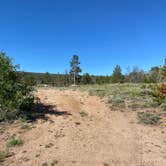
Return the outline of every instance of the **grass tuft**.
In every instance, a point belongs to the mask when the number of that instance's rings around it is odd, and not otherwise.
[[[82,111],[81,113],[80,111],[80,116],[83,117],[89,116],[88,115],[86,112]]]
[[[22,141],[24,140],[19,139],[18,140],[14,134],[12,137],[11,135],[11,137],[8,143],[7,142],[7,147],[21,146],[22,146],[24,142]]]
[[[158,123],[161,118],[159,115],[153,113],[147,112],[143,112],[136,114],[138,115],[138,119],[140,123],[142,123],[146,125],[154,125],[158,124]]]

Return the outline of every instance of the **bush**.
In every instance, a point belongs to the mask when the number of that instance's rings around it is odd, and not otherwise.
[[[8,147],[19,146],[23,145],[23,141],[21,139],[17,139],[14,134],[10,139],[8,143],[7,144]]]
[[[17,71],[18,67],[13,65],[11,60],[4,52],[0,52],[0,121],[7,120],[9,120],[17,118],[22,112],[27,111],[31,109],[34,103],[34,97],[32,93],[33,91],[33,87],[28,85],[19,75]]]
[[[9,150],[7,149],[4,151],[0,151],[0,164],[2,161],[3,163],[5,159],[14,155],[14,153],[13,152],[9,152]]]
[[[110,105],[110,107],[116,107],[125,108],[125,97],[122,95],[112,95],[114,96],[110,96],[108,102]]]
[[[164,111],[166,111],[166,103],[162,103],[160,106],[160,108]]]
[[[89,116],[88,115],[86,112],[82,111],[81,113],[80,111],[80,116],[83,117]]]
[[[160,119],[161,119],[159,115],[153,113],[147,112],[140,112],[142,113],[138,113],[138,116],[139,122],[147,125],[149,124],[153,125],[157,124]]]
[[[0,162],[3,162],[6,157],[7,157],[8,153],[5,151],[0,151]]]

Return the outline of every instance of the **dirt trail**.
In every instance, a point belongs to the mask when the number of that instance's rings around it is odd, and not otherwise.
[[[24,145],[21,147],[17,147],[11,148],[15,155],[7,159],[3,164],[6,166],[39,166],[46,162],[49,166],[53,162],[60,166],[164,166],[166,162],[166,134],[163,128],[158,126],[156,127],[146,127],[138,123],[134,112],[129,112],[111,111],[106,104],[97,97],[87,95],[89,94],[77,91],[65,90],[67,91],[45,90],[39,90],[37,93],[43,103],[53,106],[56,113],[54,114],[47,114],[48,120],[39,120],[33,124],[34,128],[22,133],[19,132],[19,127],[16,123],[12,130],[11,127],[4,132],[0,137],[1,141],[0,148],[4,148],[5,140],[6,136],[18,132],[18,134],[24,141]]]

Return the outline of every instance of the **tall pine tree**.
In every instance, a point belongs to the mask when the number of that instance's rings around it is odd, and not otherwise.
[[[114,70],[113,72],[112,79],[112,83],[123,83],[124,81],[124,77],[121,72],[121,67],[118,65],[117,65]]]
[[[72,75],[74,84],[75,85],[78,83],[79,73],[82,72],[81,68],[78,66],[80,65],[79,58],[77,55],[73,55],[72,61],[70,63],[71,68],[70,73]]]

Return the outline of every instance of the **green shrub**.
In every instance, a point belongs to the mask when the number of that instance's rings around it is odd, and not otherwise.
[[[8,156],[9,152],[5,151],[0,151],[0,162],[3,162],[6,157]]]
[[[140,112],[142,113],[138,113],[138,116],[139,122],[144,124],[149,125],[147,124],[153,125],[157,124],[161,118],[160,117],[159,115],[153,113],[147,112]]]
[[[22,77],[20,77],[17,71],[18,66],[14,66],[12,63],[11,59],[3,52],[0,52],[0,121],[14,119],[18,117],[20,113],[31,109],[34,103],[34,97],[32,93],[33,91],[33,87],[28,85],[24,80]]]
[[[136,110],[141,107],[141,105],[137,103],[133,103],[129,105],[129,109],[130,108],[134,110]]]
[[[15,135],[11,136],[11,137],[8,143],[7,144],[8,147],[19,146],[23,145],[23,141],[21,139],[17,139]]]
[[[140,94],[141,96],[152,95],[152,91],[149,89],[144,89],[140,91]]]
[[[163,103],[165,102],[165,98],[161,97],[154,97],[153,99],[154,103],[155,103],[159,106]]]
[[[86,112],[82,111],[81,113],[80,111],[80,116],[83,117],[89,116],[88,115]]]
[[[43,166],[48,166],[48,163],[46,162],[41,165]]]
[[[21,129],[25,130],[29,130],[30,128],[30,126],[28,124],[24,123],[21,124]]]
[[[5,127],[4,126],[0,126],[0,134],[3,134],[5,131]]]
[[[125,100],[124,96],[120,95],[115,95],[111,97],[110,97],[108,101],[108,102],[110,105],[110,107],[118,107],[125,108]]]
[[[3,162],[4,162],[5,158],[7,158],[13,156],[15,154],[13,152],[9,152],[9,150],[7,149],[3,151],[0,151],[0,163]]]
[[[161,109],[165,111],[166,111],[166,103],[162,103],[160,106]]]
[[[53,166],[57,165],[58,163],[58,161],[56,160],[54,161],[52,161],[50,165]]]

